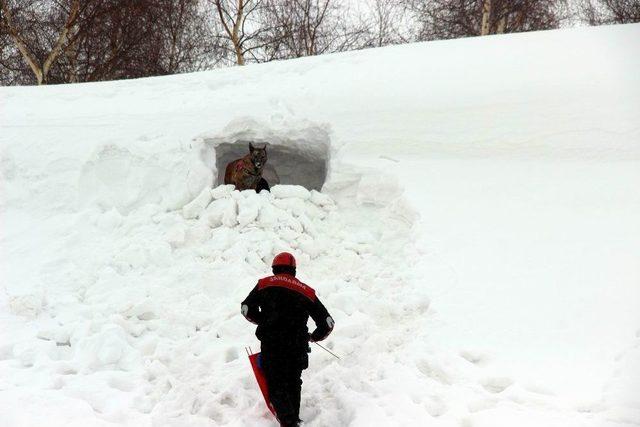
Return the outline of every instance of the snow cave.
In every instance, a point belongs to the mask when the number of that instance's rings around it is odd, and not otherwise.
[[[227,164],[248,154],[250,142],[259,147],[266,145],[268,159],[263,172],[263,176],[271,187],[278,184],[299,185],[311,190],[321,191],[327,177],[329,157],[329,138],[327,132],[321,128],[313,126],[300,131],[295,131],[293,135],[286,132],[266,136],[248,135],[212,138],[205,138],[205,142],[212,144],[215,154],[215,164],[217,175],[214,179],[216,185],[224,184],[224,175]]]

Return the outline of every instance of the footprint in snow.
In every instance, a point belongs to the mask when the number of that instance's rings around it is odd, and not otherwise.
[[[480,366],[486,365],[488,361],[488,357],[481,353],[475,351],[469,350],[463,350],[459,352],[460,357],[475,365]]]
[[[443,369],[439,365],[433,364],[426,360],[422,360],[416,364],[420,372],[426,376],[442,384],[447,385],[452,385],[452,380],[449,374]]]
[[[424,403],[425,408],[430,415],[435,418],[439,417],[443,415],[447,412],[447,407],[445,403],[438,397],[432,397]]]
[[[226,351],[225,356],[225,363],[228,363],[237,360],[239,356],[238,357],[238,353],[237,349],[233,348],[230,348]]]
[[[235,398],[232,395],[225,393],[222,397],[220,401],[221,404],[227,406],[231,407],[235,407],[237,406],[237,402]]]
[[[513,384],[513,379],[506,377],[490,377],[492,378],[487,378],[481,381],[481,385],[488,391],[492,393],[500,393]]]
[[[202,403],[199,399],[195,399],[192,403],[190,411],[191,415],[194,415],[198,413],[202,407]]]

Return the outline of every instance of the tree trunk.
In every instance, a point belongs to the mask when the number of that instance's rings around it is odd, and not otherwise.
[[[506,26],[506,22],[507,18],[506,16],[502,16],[498,22],[498,24],[496,30],[496,34],[504,34]]]
[[[239,44],[235,42],[234,43],[236,58],[237,65],[241,65],[239,66],[245,65],[245,61],[243,53],[241,48]]]
[[[46,84],[48,80],[48,73],[51,67],[63,50],[62,47],[66,43],[69,31],[74,26],[79,10],[79,0],[74,0],[68,18],[63,27],[54,46],[41,66],[36,58],[29,52],[25,42],[13,24],[12,18],[6,2],[2,0],[2,10],[6,26],[11,37],[21,53],[25,61],[29,66],[34,74],[38,85]]]
[[[42,69],[44,80],[46,81],[49,71],[55,61],[63,51],[63,47],[67,41],[69,33],[75,23],[80,7],[79,0],[74,0],[71,7],[67,21],[62,29],[54,46],[43,64]]]
[[[244,0],[238,0],[238,7],[236,17],[236,21],[234,25],[233,32],[233,39],[235,51],[237,59],[237,65],[244,65],[245,63],[244,57],[242,49],[242,45],[240,40],[239,33],[240,28],[243,26],[244,14]]]
[[[38,85],[41,85],[43,81],[43,75],[42,70],[37,61],[30,53],[24,41],[13,24],[12,17],[6,2],[2,0],[2,15],[9,34],[23,57],[25,61],[32,71],[36,79]]]
[[[481,30],[480,35],[484,36],[490,34],[491,19],[490,21],[491,16],[492,0],[484,0],[483,5]]]
[[[221,0],[216,0],[215,3],[221,23],[233,46],[237,65],[244,65],[245,63],[244,54],[242,50],[242,43],[240,39],[239,32],[242,26],[244,17],[244,0],[238,0],[238,5],[235,18],[235,22],[223,5]],[[225,18],[225,14],[229,16],[230,20],[233,25],[231,29]]]
[[[79,83],[78,56],[78,38],[72,42],[72,44],[65,50],[64,54],[66,58],[69,63],[69,71],[67,77],[67,81],[70,83]]]

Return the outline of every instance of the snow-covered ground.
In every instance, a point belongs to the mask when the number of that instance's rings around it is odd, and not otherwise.
[[[292,250],[299,259],[299,278],[314,286],[337,323],[326,344],[342,358],[338,360],[314,347],[304,379],[301,416],[307,426],[640,426],[640,24],[425,43],[186,75],[121,82],[50,87],[0,88],[0,267],[0,426],[91,426],[95,425],[274,426],[250,370],[243,347],[259,348],[251,325],[239,314],[239,304],[259,277],[268,274],[270,258],[280,250]],[[282,182],[270,194],[240,193],[218,183],[220,160],[242,150],[248,141],[270,142],[271,163]],[[321,192],[292,185],[323,183]]]

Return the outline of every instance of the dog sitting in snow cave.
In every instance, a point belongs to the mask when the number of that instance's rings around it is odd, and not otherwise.
[[[227,164],[225,172],[224,181],[225,184],[233,184],[238,191],[252,189],[259,193],[260,191],[265,190],[270,191],[269,183],[261,176],[267,161],[267,156],[266,145],[263,147],[255,147],[251,142],[249,145],[249,153],[243,157]]]

